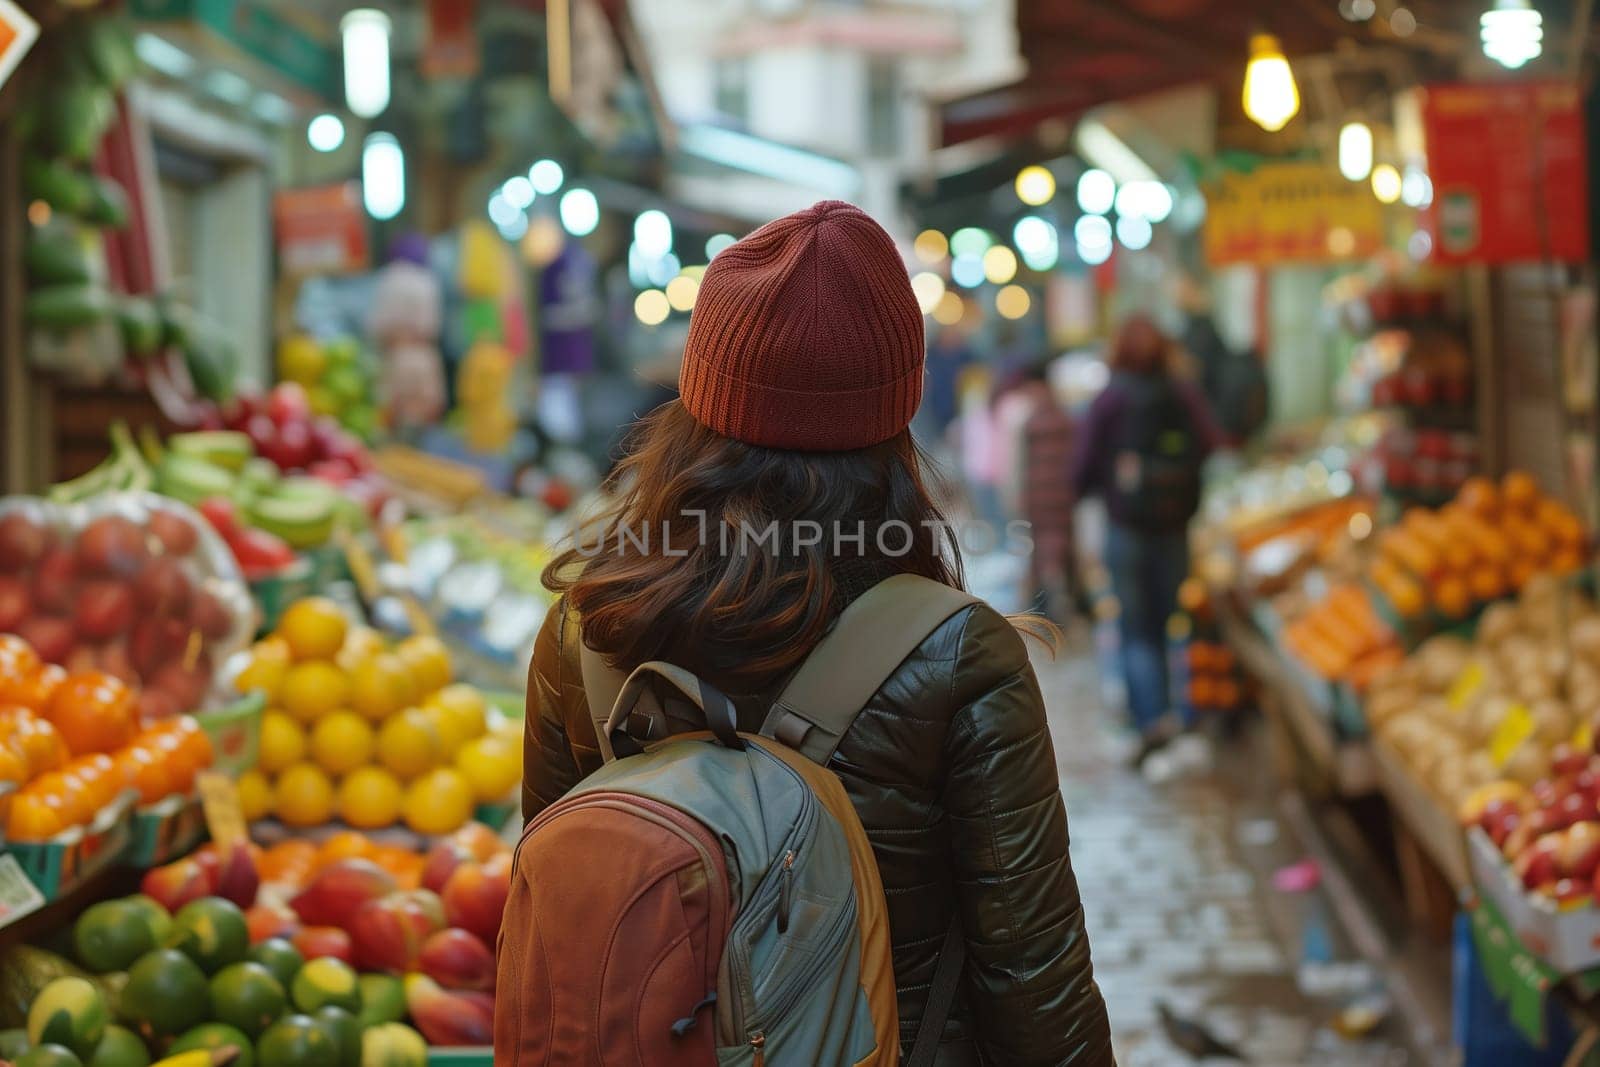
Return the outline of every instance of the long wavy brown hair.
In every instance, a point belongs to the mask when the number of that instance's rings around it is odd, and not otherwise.
[[[544,586],[563,595],[579,616],[585,643],[622,670],[658,658],[690,668],[733,694],[761,692],[803,660],[843,607],[843,594],[894,573],[912,572],[959,588],[963,580],[959,550],[923,478],[926,460],[907,431],[871,448],[845,452],[805,453],[757,447],[719,436],[697,422],[676,399],[646,415],[631,435],[627,454],[609,479],[615,502],[583,527],[543,573]],[[812,523],[821,528],[821,542],[807,545]]]

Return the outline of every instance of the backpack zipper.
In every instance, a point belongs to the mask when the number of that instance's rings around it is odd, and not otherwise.
[[[766,1038],[764,1032],[758,1030],[751,1033],[749,1037],[749,1043],[753,1049],[753,1056],[752,1067],[763,1067],[765,1059],[765,1048]]]
[[[781,880],[777,918],[777,930],[780,935],[786,933],[789,925],[794,879],[795,852],[792,848],[785,853],[780,876]]]

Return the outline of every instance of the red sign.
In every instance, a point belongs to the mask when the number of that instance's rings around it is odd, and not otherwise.
[[[273,209],[282,273],[293,276],[358,272],[368,267],[367,223],[361,204],[358,183],[348,182],[333,185],[283,190],[275,194]]]
[[[1434,259],[1447,263],[1497,263],[1550,260],[1576,262],[1589,259],[1588,179],[1581,97],[1577,86],[1564,82],[1533,82],[1486,85],[1460,84],[1430,86],[1424,94],[1423,118],[1434,198],[1429,214],[1435,233]]]
[[[475,22],[477,0],[429,0],[427,7],[427,30],[421,62],[422,72],[430,79],[471,78],[480,71],[479,43]]]

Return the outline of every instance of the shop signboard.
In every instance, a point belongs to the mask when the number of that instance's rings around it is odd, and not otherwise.
[[[1581,92],[1575,83],[1543,81],[1516,83],[1432,85],[1425,90],[1422,107],[1429,173],[1435,194],[1430,216],[1435,231],[1434,258],[1442,263],[1579,262],[1589,258],[1588,180]]]
[[[427,7],[427,32],[421,58],[422,71],[429,79],[470,78],[479,73],[481,62],[476,23],[476,0],[429,0]]]
[[[1287,162],[1263,164],[1248,172],[1228,172],[1206,188],[1205,251],[1211,265],[1339,262],[1369,256],[1382,249],[1384,234],[1384,210],[1365,183],[1347,181],[1336,171],[1318,162]]]
[[[318,95],[331,96],[335,89],[333,49],[308,31],[276,5],[225,0],[130,0],[129,11],[142,20],[182,25],[197,30],[238,50]]]
[[[38,36],[38,24],[11,0],[0,0],[0,85],[4,84]]]
[[[281,269],[288,276],[353,273],[367,269],[369,259],[366,222],[356,182],[343,182],[329,185],[281,190],[274,195],[273,214]]]

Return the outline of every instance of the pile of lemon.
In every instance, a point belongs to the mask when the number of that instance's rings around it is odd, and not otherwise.
[[[338,819],[360,830],[380,829],[402,821],[417,834],[447,834],[471,819],[476,804],[505,801],[522,778],[521,726],[512,720],[493,724],[484,696],[472,686],[454,682],[450,653],[436,638],[416,635],[390,647],[375,631],[350,625],[336,603],[314,596],[294,603],[283,615],[275,632],[257,643],[235,683],[240,691],[264,690],[269,705],[262,719],[258,768],[241,776],[238,785],[245,816],[251,819],[273,816],[289,826],[310,827]]]

